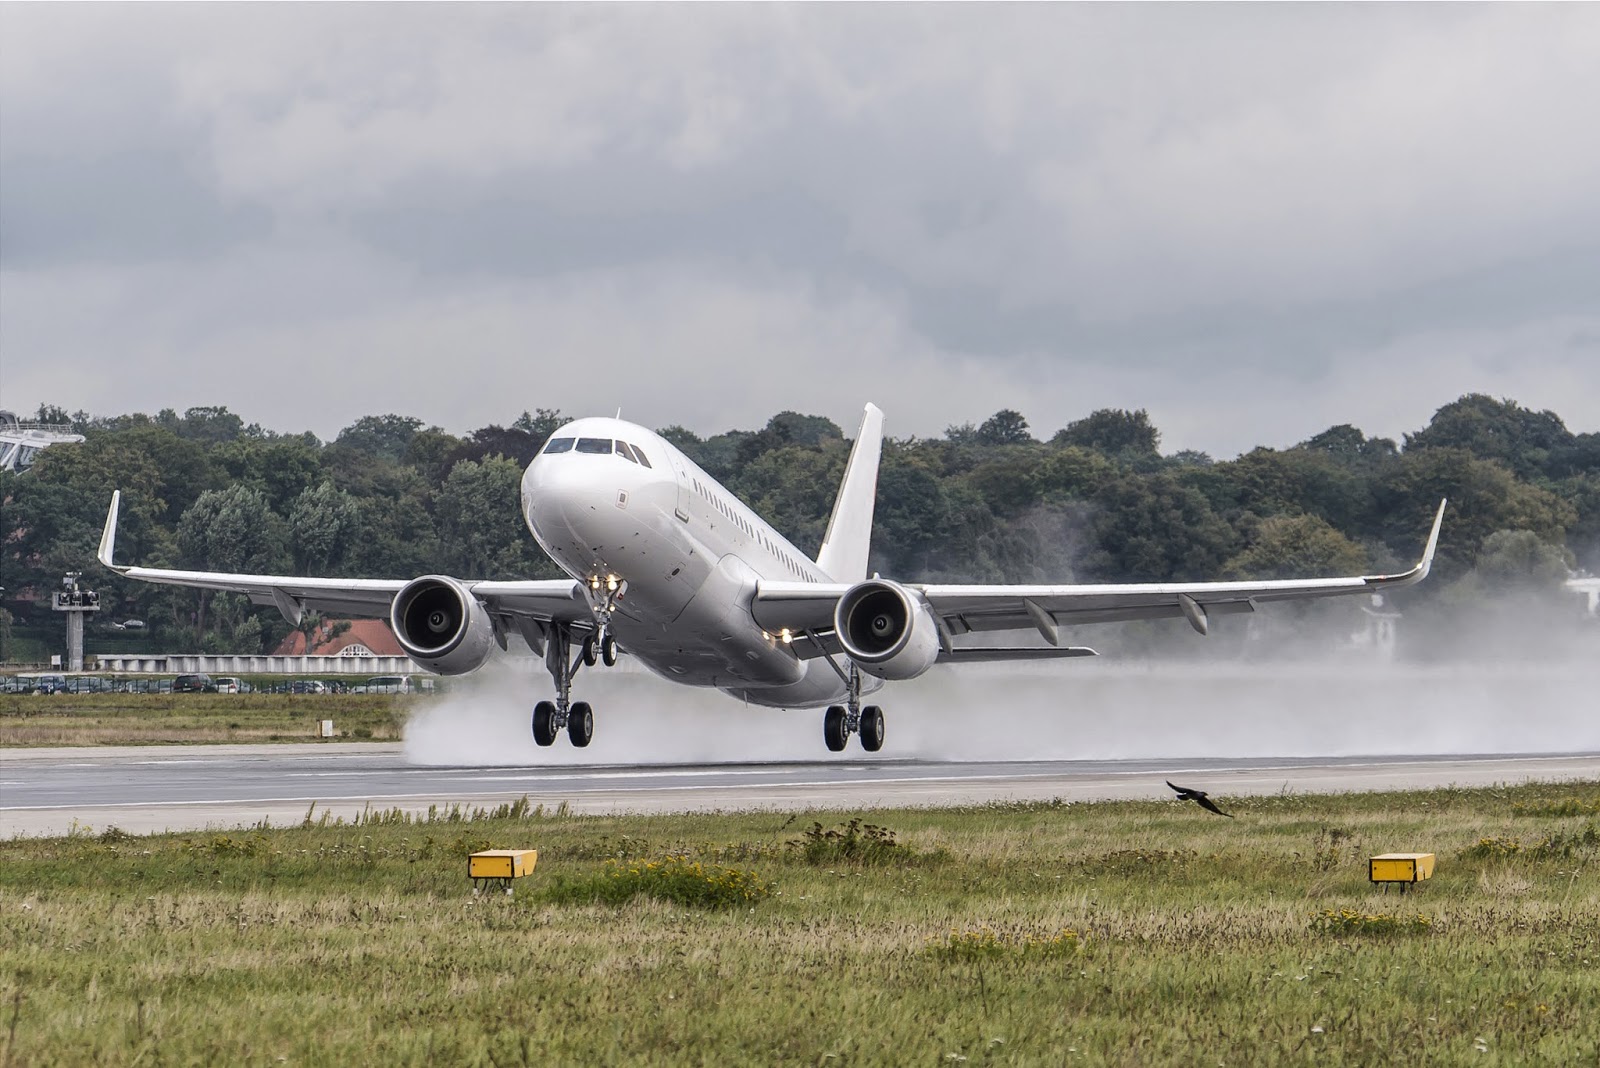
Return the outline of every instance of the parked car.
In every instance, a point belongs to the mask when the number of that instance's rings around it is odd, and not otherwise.
[[[64,687],[65,692],[77,694],[105,692],[110,688],[109,684],[102,678],[90,676],[74,676],[66,679]]]
[[[215,692],[222,694],[236,694],[244,692],[241,687],[241,681],[238,677],[224,676],[219,676],[214,679]]]
[[[22,694],[30,692],[33,688],[32,680],[18,676],[6,676],[0,679],[0,693],[13,694]]]
[[[414,693],[416,689],[413,680],[408,676],[380,676],[371,678],[363,685],[357,688],[358,692],[373,693],[390,693],[407,694]]]
[[[329,691],[326,684],[319,680],[301,679],[292,681],[289,685],[289,692],[296,694],[323,694]]]
[[[66,679],[64,675],[58,674],[43,674],[35,677],[33,681],[33,692],[41,694],[56,694],[62,692],[66,687]]]
[[[205,673],[181,674],[173,680],[172,693],[193,693],[216,692],[216,687],[211,677]]]

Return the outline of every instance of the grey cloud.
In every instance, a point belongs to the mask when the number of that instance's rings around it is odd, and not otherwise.
[[[1167,444],[1227,453],[1259,442],[1287,444],[1343,420],[1396,435],[1464,389],[1486,389],[1559,410],[1576,427],[1600,425],[1600,375],[1575,339],[1600,333],[1600,144],[1577,134],[1600,87],[1600,16],[1587,7],[616,7],[402,7],[11,10],[0,66],[0,263],[9,296],[0,311],[9,404],[54,400],[52,373],[104,378],[103,352],[133,353],[162,374],[106,392],[107,404],[229,403],[248,359],[288,378],[250,389],[251,419],[327,432],[382,405],[463,430],[537,404],[587,411],[593,387],[561,364],[577,352],[605,362],[653,419],[713,431],[806,404],[847,423],[862,390],[899,407],[896,432],[925,432],[1015,406],[1046,431],[1101,404],[1149,407],[1168,422]],[[129,402],[130,390],[174,390],[189,397]],[[296,400],[306,380],[339,387]]]

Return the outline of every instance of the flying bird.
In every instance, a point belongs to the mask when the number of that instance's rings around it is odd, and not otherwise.
[[[1233,818],[1231,814],[1224,812],[1211,801],[1205,791],[1181,787],[1167,781],[1166,784],[1177,793],[1176,801],[1193,800],[1203,808],[1218,815]]]

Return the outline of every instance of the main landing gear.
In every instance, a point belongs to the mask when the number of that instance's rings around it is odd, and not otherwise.
[[[619,583],[594,605],[597,629],[586,634],[577,642],[571,624],[552,623],[545,647],[545,661],[556,688],[556,701],[540,701],[535,705],[532,718],[532,732],[535,742],[543,748],[552,745],[562,730],[566,730],[574,747],[585,748],[593,741],[594,717],[592,706],[585,701],[571,702],[572,681],[580,667],[603,663],[609,667],[618,663],[619,649],[608,627],[612,612],[626,585]]]
[[[840,752],[844,750],[852,733],[859,733],[863,749],[868,752],[878,752],[882,747],[885,736],[885,722],[882,709],[877,705],[860,706],[860,672],[852,661],[847,672],[840,670],[830,655],[829,660],[845,681],[847,688],[846,705],[830,705],[825,712],[823,730],[825,744],[831,752]]]
[[[556,625],[546,644],[545,661],[556,687],[556,701],[539,701],[535,706],[532,718],[532,731],[535,742],[541,746],[551,746],[562,730],[567,730],[574,747],[585,748],[593,738],[593,711],[588,702],[571,702],[572,681],[581,665],[595,661],[586,659],[585,652],[593,643],[593,635],[586,637],[577,651],[573,649],[573,636],[570,626]]]

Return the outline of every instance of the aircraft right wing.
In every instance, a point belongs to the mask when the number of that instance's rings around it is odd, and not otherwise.
[[[1017,659],[1094,654],[1059,646],[1058,626],[1166,618],[1185,618],[1196,631],[1206,634],[1210,616],[1252,612],[1259,603],[1348,595],[1410,586],[1425,579],[1432,565],[1447,502],[1441,501],[1420,562],[1411,569],[1397,574],[1290,580],[1068,585],[973,585],[903,584],[926,603],[939,627],[943,659],[977,659],[978,650],[954,647],[951,637],[969,632],[1037,630],[1052,648],[1040,651],[1014,650]],[[752,615],[762,627],[773,634],[788,632],[802,659],[840,650],[834,630],[834,612],[839,600],[855,587],[850,584],[760,583],[752,605]],[[988,659],[1001,659],[993,649]]]

